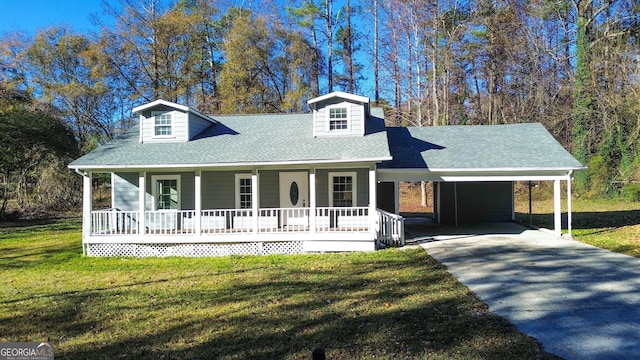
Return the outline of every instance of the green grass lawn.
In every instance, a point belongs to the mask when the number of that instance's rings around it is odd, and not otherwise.
[[[572,198],[572,235],[576,240],[602,248],[640,258],[640,202],[629,202],[617,199],[576,197]],[[539,197],[534,199],[532,203],[533,225],[553,229],[553,201],[550,190],[542,189]],[[521,193],[516,196],[516,219],[525,224],[529,224],[528,194]],[[566,193],[563,188],[562,218],[563,222],[563,229],[567,229],[566,202]]]
[[[325,346],[328,359],[365,359],[457,358],[461,359],[550,358],[535,341],[519,332],[505,320],[488,312],[487,307],[421,249],[389,250],[367,253],[248,257],[190,258],[91,258],[81,256],[80,222],[67,220],[44,225],[0,228],[0,341],[54,341],[56,359],[108,359],[131,358],[169,359],[309,359],[315,345]]]

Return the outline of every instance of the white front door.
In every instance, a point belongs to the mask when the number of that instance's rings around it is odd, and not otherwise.
[[[305,172],[281,172],[279,175],[280,191],[280,208],[284,209],[281,218],[283,226],[308,226],[308,220],[309,195],[308,186],[308,174]]]

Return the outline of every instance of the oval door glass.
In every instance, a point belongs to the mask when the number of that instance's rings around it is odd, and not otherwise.
[[[297,203],[299,199],[299,189],[297,184],[295,181],[291,183],[290,190],[290,196],[291,204],[295,206]]]

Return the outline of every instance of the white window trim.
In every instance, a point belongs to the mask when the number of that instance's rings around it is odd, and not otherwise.
[[[240,179],[252,179],[252,174],[250,173],[242,173],[238,174],[235,174],[235,209],[241,209],[241,205],[240,204],[241,201],[240,196]],[[253,192],[252,195],[252,199],[251,197],[252,207],[255,200],[253,197]],[[244,210],[248,210],[252,208],[248,208]],[[253,185],[252,183],[252,187],[253,189]]]
[[[174,112],[168,111],[154,111],[151,113],[152,125],[152,139],[176,139],[175,132],[175,116]],[[165,114],[169,115],[171,119],[171,135],[156,135],[156,116]]]
[[[351,131],[352,125],[351,104],[347,102],[342,102],[342,103],[330,105],[326,107],[326,132],[329,134],[343,133],[347,133]],[[347,123],[347,129],[331,129],[330,125],[331,121],[330,117],[331,109],[336,109],[339,108],[345,108],[347,115],[346,119]]]
[[[333,207],[333,185],[334,177],[345,176],[352,176],[352,207],[358,207],[357,196],[357,172],[329,172],[328,179],[329,207]]]
[[[180,175],[152,175],[151,179],[152,183],[152,207],[153,211],[176,211],[182,209],[181,204],[181,184],[180,179],[181,179]],[[178,199],[177,204],[178,209],[175,210],[171,209],[157,209],[157,180],[177,180]]]

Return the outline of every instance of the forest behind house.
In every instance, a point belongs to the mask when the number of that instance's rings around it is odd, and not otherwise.
[[[103,12],[94,16],[97,33],[76,33],[66,24],[38,30],[33,36],[16,32],[0,34],[0,219],[45,216],[53,212],[77,208],[80,201],[80,177],[65,166],[73,159],[114,138],[135,124],[131,108],[160,98],[192,107],[205,114],[307,112],[306,100],[335,90],[369,96],[376,106],[384,107],[388,126],[436,126],[541,122],[589,170],[576,173],[576,190],[584,196],[618,196],[640,202],[640,0],[333,0],[258,1],[194,0],[122,0],[103,3]]]

